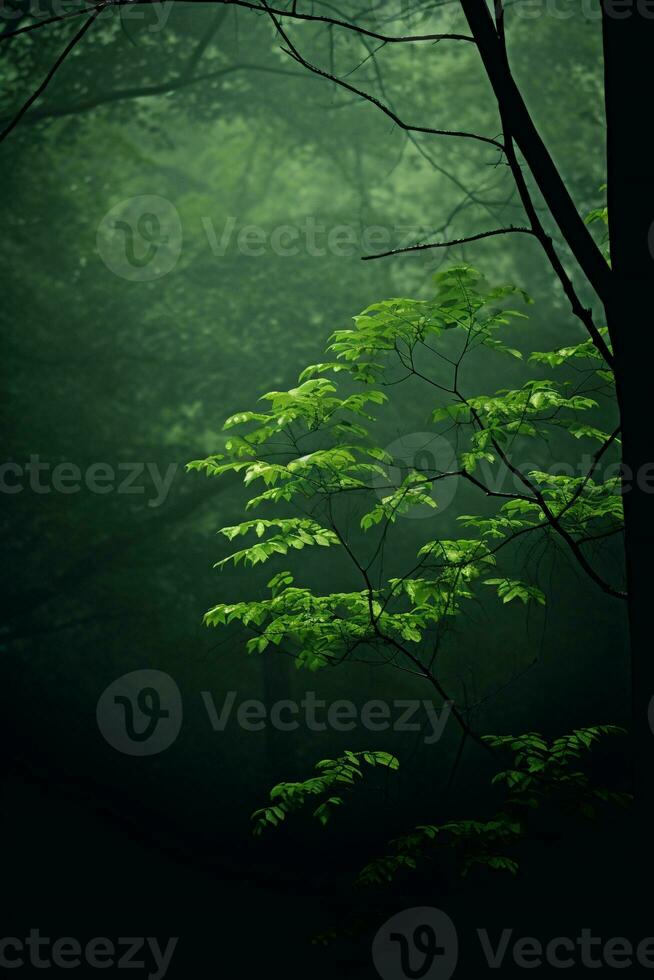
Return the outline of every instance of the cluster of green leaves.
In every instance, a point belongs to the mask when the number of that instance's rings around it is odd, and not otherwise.
[[[224,451],[188,465],[211,476],[239,475],[247,489],[263,484],[246,502],[246,511],[266,505],[303,515],[250,520],[221,530],[230,541],[254,533],[257,542],[222,559],[216,564],[260,564],[306,547],[343,545],[343,540],[331,503],[347,495],[364,509],[359,521],[362,532],[376,535],[379,560],[397,518],[417,506],[437,507],[432,492],[435,481],[471,476],[480,461],[503,464],[513,438],[541,434],[546,423],[566,428],[576,437],[609,438],[597,428],[579,426],[578,413],[594,408],[596,401],[580,393],[566,391],[566,382],[530,381],[518,389],[471,397],[461,395],[458,370],[463,358],[482,346],[518,359],[522,354],[502,341],[499,331],[524,313],[503,307],[508,297],[530,298],[515,286],[488,287],[479,272],[465,265],[436,274],[434,295],[429,299],[393,299],[371,305],[355,318],[353,328],[335,331],[327,351],[336,358],[305,368],[296,387],[263,395],[268,411],[241,411],[226,419]],[[293,647],[298,665],[314,669],[339,659],[354,645],[392,641],[421,644],[430,628],[460,611],[462,601],[471,598],[475,578],[496,586],[502,601],[544,602],[541,590],[510,577],[484,578],[497,561],[486,539],[509,539],[519,531],[544,527],[545,507],[576,531],[594,520],[619,519],[620,501],[613,484],[596,485],[592,480],[533,472],[524,477],[529,490],[509,496],[495,516],[461,515],[462,525],[475,531],[475,537],[430,541],[419,550],[415,567],[405,577],[391,577],[374,589],[349,543],[344,549],[362,574],[362,590],[321,596],[294,585],[290,571],[272,579],[273,597],[216,606],[207,613],[206,623],[217,626],[236,620],[256,630],[248,649],[260,651],[283,641]],[[456,472],[409,467],[398,486],[389,475],[390,455],[374,438],[376,418],[370,410],[387,402],[384,386],[395,392],[398,379],[414,374],[447,402],[432,411],[432,421],[467,428],[468,443]],[[598,357],[594,348],[585,344],[534,358],[553,367],[574,359]],[[428,375],[425,357],[451,374],[448,382]],[[341,385],[327,378],[325,374],[341,375]]]
[[[533,601],[541,605],[545,605],[545,597],[543,592],[534,586],[528,586],[518,580],[506,578],[491,578],[485,580],[484,584],[497,587],[497,594],[504,604],[506,604],[516,599],[520,600],[524,604]]]
[[[285,641],[295,644],[295,664],[313,671],[336,661],[339,651],[375,639],[375,624],[372,618],[378,612],[381,619],[380,605],[376,599],[371,600],[368,592],[333,593],[323,596],[316,595],[308,589],[294,586],[291,573],[283,571],[274,576],[268,584],[273,596],[262,600],[217,604],[205,614],[206,625],[222,626],[237,620],[256,633],[247,643],[248,652],[263,652],[271,644],[278,647]]]
[[[246,535],[253,529],[259,539],[271,528],[275,528],[278,532],[248,548],[237,551],[217,563],[215,567],[221,567],[231,561],[237,566],[242,560],[246,564],[254,565],[266,561],[275,554],[286,555],[290,548],[300,550],[306,546],[317,545],[326,547],[339,544],[339,539],[334,532],[309,519],[289,518],[288,519],[260,520],[245,522],[235,526],[222,528],[220,532],[231,541],[238,536]]]
[[[472,471],[479,460],[485,459],[492,463],[496,456],[486,450],[496,442],[502,445],[509,444],[512,436],[537,436],[539,432],[538,423],[546,421],[567,426],[568,419],[559,417],[562,410],[568,410],[574,413],[597,407],[597,402],[593,399],[579,395],[563,393],[564,384],[549,380],[530,380],[517,390],[502,389],[496,395],[471,397],[451,405],[436,409],[433,413],[433,421],[449,418],[470,423],[474,418],[479,427],[472,437],[472,449],[462,457],[468,469]]]
[[[385,352],[406,354],[410,363],[410,354],[420,345],[438,340],[447,330],[465,331],[467,351],[483,346],[506,353],[518,358],[522,356],[518,350],[506,346],[498,337],[499,330],[516,318],[526,318],[520,311],[498,307],[509,297],[518,297],[528,303],[532,301],[524,290],[510,284],[491,288],[487,286],[480,272],[467,265],[459,265],[438,273],[434,277],[436,288],[435,296],[427,300],[396,298],[374,303],[354,318],[354,328],[335,331],[330,349],[349,365],[355,365],[358,372],[380,372],[384,368],[373,359]],[[329,369],[333,366],[327,364],[319,367]]]
[[[508,750],[514,755],[512,767],[500,772],[493,779],[493,784],[505,786],[507,796],[502,807],[490,820],[453,820],[440,825],[421,825],[392,842],[394,852],[371,861],[362,871],[358,880],[361,885],[373,885],[391,881],[401,871],[413,871],[445,849],[455,852],[464,876],[475,864],[516,874],[519,866],[515,851],[528,832],[528,814],[548,802],[566,812],[574,812],[590,819],[595,817],[603,804],[627,805],[630,796],[594,786],[589,777],[579,766],[580,760],[600,737],[625,734],[622,729],[608,725],[575,730],[572,734],[550,741],[534,731],[520,736],[485,736],[484,741],[498,751]]]
[[[381,767],[388,770],[397,770],[400,762],[392,754],[382,751],[364,751],[354,752],[347,750],[344,755],[336,759],[326,759],[317,763],[315,767],[317,774],[301,782],[284,782],[277,785],[270,791],[270,803],[252,814],[255,835],[260,835],[266,828],[278,826],[288,814],[302,809],[310,803],[320,801],[313,811],[313,815],[323,826],[328,823],[334,810],[344,803],[343,791],[351,790],[364,777],[363,762],[369,767]]]
[[[295,583],[294,570],[279,570],[268,583],[270,596],[214,605],[204,617],[208,625],[221,627],[237,621],[253,632],[247,650],[262,653],[273,645],[293,654],[297,666],[315,670],[367,651],[385,647],[387,663],[405,658],[431,681],[435,632],[447,618],[459,615],[480,584],[494,588],[501,602],[544,605],[545,595],[535,584],[516,579],[513,568],[498,568],[500,550],[523,534],[548,531],[578,545],[622,526],[622,504],[615,479],[599,480],[594,465],[582,476],[569,476],[534,468],[525,473],[510,456],[522,439],[547,439],[554,430],[559,437],[592,440],[601,456],[618,439],[579,417],[598,409],[597,391],[612,393],[612,374],[591,342],[530,355],[533,364],[562,371],[562,380],[540,379],[474,396],[462,391],[461,364],[476,351],[520,361],[523,354],[503,339],[502,331],[525,314],[505,307],[508,298],[530,299],[516,286],[488,287],[480,273],[464,265],[437,274],[431,299],[397,298],[374,304],[355,317],[353,327],[333,333],[326,360],[303,370],[296,387],[263,395],[267,410],[239,412],[226,419],[224,451],[189,465],[211,477],[239,476],[249,494],[244,511],[269,507],[279,516],[249,520],[221,529],[228,541],[254,534],[256,542],[221,559],[217,566],[244,564],[254,566],[316,546],[337,547],[362,583],[359,589],[321,594]],[[540,735],[488,740],[494,749],[511,748],[516,754],[515,765],[497,778],[510,789],[506,806],[489,821],[453,821],[440,826],[422,826],[396,842],[395,852],[368,866],[361,880],[384,881],[403,868],[414,868],[424,849],[446,843],[462,855],[465,869],[476,863],[514,872],[517,866],[510,852],[525,831],[524,810],[547,798],[568,796],[587,810],[602,797],[572,765],[576,753],[612,729],[587,729],[549,745]],[[440,402],[430,412],[431,424],[443,437],[454,432],[459,451],[455,469],[443,470],[436,464],[406,466],[399,482],[392,475],[392,460],[379,437],[383,422],[375,414],[409,377]],[[461,514],[457,519],[470,537],[437,536],[423,543],[405,574],[388,573],[385,557],[398,517],[418,506],[436,507],[431,490],[437,481],[462,478],[499,503],[494,514]],[[333,787],[353,785],[361,776],[361,761],[394,767],[378,753],[347,753],[342,758],[320,762],[317,775],[302,783],[283,783],[273,789],[270,804],[255,814],[257,832],[280,821],[311,798],[322,797],[314,815],[324,824],[342,800]],[[495,479],[508,473],[515,480],[511,492],[493,490]],[[359,509],[359,532],[351,534],[352,506]]]
[[[626,802],[628,798],[622,794],[613,793],[594,787],[585,772],[572,768],[602,736],[620,736],[626,734],[624,730],[616,726],[604,725],[575,730],[571,734],[557,738],[550,743],[536,732],[521,737],[507,736],[485,736],[484,740],[493,748],[508,750],[515,754],[513,767],[497,774],[493,780],[493,784],[505,784],[508,790],[507,806],[536,809],[544,799],[556,793],[565,804],[580,811],[589,818],[596,816],[596,802]]]

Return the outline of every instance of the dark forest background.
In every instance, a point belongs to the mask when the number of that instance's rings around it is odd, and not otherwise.
[[[407,896],[362,897],[351,889],[352,874],[393,835],[418,822],[485,812],[491,771],[475,753],[464,759],[452,791],[443,793],[458,738],[452,726],[433,747],[405,734],[243,732],[233,720],[224,732],[212,732],[199,692],[271,701],[313,690],[326,700],[423,697],[415,677],[354,665],[313,675],[269,654],[248,657],[240,631],[213,633],[202,625],[202,613],[215,602],[249,596],[248,572],[221,573],[211,567],[226,551],[215,530],[241,519],[242,490],[236,480],[213,481],[184,470],[186,462],[220,450],[224,417],[254,405],[261,392],[291,386],[306,364],[320,360],[328,336],[371,302],[394,295],[425,295],[433,271],[460,260],[526,288],[536,301],[520,334],[528,349],[545,350],[584,339],[534,241],[504,238],[439,252],[362,263],[359,236],[372,225],[387,229],[392,245],[436,233],[457,237],[520,219],[510,175],[485,150],[437,138],[416,144],[374,109],[302,71],[280,53],[267,19],[246,10],[181,3],[105,13],[2,147],[2,319],[3,459],[23,466],[32,455],[49,464],[155,464],[162,474],[175,466],[171,490],[159,507],[147,471],[138,479],[144,493],[35,493],[24,479],[21,492],[1,494],[5,624],[0,663],[0,720],[3,730],[3,935],[24,935],[32,926],[49,935],[180,935],[169,976],[278,970],[294,975],[372,976],[365,930],[326,949],[310,945],[310,936],[365,909],[373,921],[408,903]],[[453,687],[484,703],[475,716],[480,731],[504,733],[534,730],[556,735],[585,724],[624,723],[629,709],[625,612],[580,575],[561,551],[523,548],[521,559],[549,597],[544,611],[477,603],[443,640],[444,671]],[[604,176],[600,24],[571,4],[511,23],[511,56],[526,99],[582,213],[601,205]],[[537,840],[517,882],[490,875],[431,882],[428,904],[447,906],[481,924],[490,917],[534,933],[528,910],[557,935],[571,935],[589,919],[566,894],[568,880],[586,878],[601,920],[606,895],[595,887],[612,859],[593,850],[594,829],[567,841]],[[501,128],[475,51],[443,43],[415,51],[401,45],[360,66],[360,50],[334,33],[332,58],[359,81],[382,86],[407,117],[493,135]],[[300,819],[277,835],[252,839],[249,816],[276,780],[305,777],[315,761],[347,748],[378,748],[398,753],[403,767],[384,792],[364,791],[325,833]],[[169,672],[183,693],[184,725],[175,745],[150,759],[122,756],[103,740],[96,723],[96,701],[115,678],[143,667]],[[160,195],[178,209],[184,242],[176,268],[155,281],[129,282],[110,269],[97,251],[97,231],[110,208],[138,195]],[[55,25],[3,45],[2,117],[6,120],[46,72],[74,27]],[[309,217],[328,230],[345,224],[358,240],[345,255],[277,254],[243,255],[235,245],[239,228],[301,226]],[[407,557],[423,535],[454,531],[456,514],[474,508],[473,495],[459,488],[456,506],[406,526]],[[431,405],[417,398],[388,420],[388,441],[425,429]],[[324,32],[306,24],[300,28],[304,52],[319,61],[328,57]],[[322,554],[306,565],[327,589],[338,587],[338,565]],[[461,25],[451,5],[433,5],[433,29]],[[470,382],[478,391],[495,390],[497,379],[482,360]],[[225,255],[215,254],[211,241],[231,221],[235,230]],[[557,444],[530,449],[545,467],[561,452]],[[6,7],[8,29],[21,23],[19,3]],[[618,915],[613,905],[610,935],[624,934]],[[621,560],[607,545],[602,561]]]

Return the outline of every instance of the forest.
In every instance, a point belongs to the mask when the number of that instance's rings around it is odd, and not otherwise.
[[[0,146],[3,162],[2,349],[4,454],[0,466],[4,563],[1,706],[4,760],[0,807],[6,880],[0,968],[91,976],[130,968],[153,980],[210,974],[442,980],[607,969],[654,970],[654,922],[646,898],[652,865],[654,682],[650,619],[654,541],[654,463],[650,419],[654,333],[648,325],[654,249],[654,179],[645,106],[654,44],[654,6],[643,0],[2,0]]]

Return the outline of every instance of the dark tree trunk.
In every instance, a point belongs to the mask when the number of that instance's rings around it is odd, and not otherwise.
[[[605,300],[608,281],[606,264],[587,227],[580,216],[554,161],[535,126],[518,86],[513,78],[493,19],[486,0],[460,0],[472,35],[475,39],[487,75],[501,110],[501,115],[527,163],[536,183],[546,202],[552,216],[575,255],[580,266],[601,300]]]
[[[640,0],[602,0],[607,128],[608,200],[613,273],[609,274],[577,211],[552,160],[531,119],[505,57],[501,37],[486,0],[460,0],[501,110],[502,119],[521,151],[555,221],[606,310],[613,349],[622,432],[628,607],[631,640],[632,684],[637,795],[645,805],[645,812],[654,805],[654,734],[649,719],[649,705],[654,695],[654,614],[654,419],[654,328],[652,306],[654,295],[654,167],[650,119],[651,63],[654,59],[654,5]]]
[[[653,312],[654,278],[653,235],[649,234],[654,220],[654,167],[651,116],[651,83],[654,54],[654,11],[646,18],[636,5],[615,17],[617,5],[606,0],[603,24],[604,36],[609,218],[613,274],[611,292],[606,307],[614,353],[623,442],[626,557],[632,651],[632,674],[636,759],[637,793],[647,805],[654,801],[654,738],[648,720],[648,704],[654,695],[654,566],[654,316]]]

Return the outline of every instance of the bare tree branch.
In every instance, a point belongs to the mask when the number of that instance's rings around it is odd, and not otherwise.
[[[598,350],[602,355],[609,366],[613,366],[613,356],[593,319],[592,311],[583,305],[574,286],[559,257],[551,237],[546,231],[540,219],[534,204],[515,150],[511,122],[506,113],[503,105],[500,101],[499,109],[503,127],[507,161],[513,175],[519,195],[533,231],[540,243],[571,305],[573,314],[582,322]],[[504,12],[502,0],[495,1],[499,37],[507,72],[509,71],[508,58],[504,33]]]
[[[420,243],[407,247],[403,247],[372,255],[362,256],[363,261],[367,261],[406,253],[451,247],[468,243],[492,237],[514,233],[520,233],[530,235],[535,235],[534,229],[523,227],[508,227],[506,228],[495,229],[458,239],[432,243]]]
[[[505,122],[528,165],[553,217],[577,261],[599,298],[604,302],[608,299],[611,279],[610,268],[581,217],[557,168],[531,117],[520,91],[512,75],[505,55],[501,37],[490,13],[486,0],[459,0],[478,48],[489,79]]]
[[[106,3],[102,3],[93,11],[91,15],[69,42],[55,62],[43,81],[23,105],[0,135],[0,144],[7,138],[29,109],[45,90],[58,70],[95,21],[100,14],[106,7]]]
[[[425,134],[472,139],[495,147],[503,152],[504,146],[496,139],[469,132],[444,130],[407,124],[391,109],[374,96],[358,88],[330,73],[314,65],[305,59],[291,41],[274,12],[263,0],[266,9],[278,33],[287,47],[281,47],[291,58],[313,73],[326,79],[369,102],[374,105],[395,122],[402,129],[409,132],[416,132]]]
[[[23,125],[31,125],[48,118],[59,118],[82,113],[107,104],[134,99],[151,97],[171,93],[205,81],[210,81],[243,70],[269,73],[293,77],[300,77],[300,73],[287,69],[255,64],[242,63],[191,77],[178,78],[150,85],[136,86],[107,92],[70,106],[58,106],[34,110],[25,119]]]
[[[201,3],[240,7],[255,11],[268,12],[297,21],[318,23],[333,27],[338,27],[362,36],[377,40],[385,44],[406,43],[437,43],[444,40],[451,40],[475,43],[473,36],[459,33],[449,33],[395,36],[380,33],[341,19],[320,15],[301,13],[294,9],[282,9],[266,6],[246,0],[176,0],[176,2]],[[20,35],[66,19],[83,15],[87,10],[80,10],[52,17],[16,30],[3,36],[0,40]],[[160,2],[160,0],[107,0],[107,2],[97,5],[96,9],[106,6],[134,6]]]

